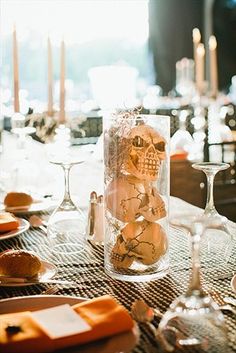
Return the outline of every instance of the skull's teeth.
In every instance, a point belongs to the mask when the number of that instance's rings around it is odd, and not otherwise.
[[[143,168],[144,167],[150,169],[156,169],[158,165],[157,161],[152,159],[144,159],[146,160],[141,160],[138,164],[138,166]]]
[[[148,175],[155,176],[157,172],[158,168],[158,164],[156,160],[154,159],[147,158],[140,161],[139,162],[137,166],[137,169],[140,170],[143,175]]]

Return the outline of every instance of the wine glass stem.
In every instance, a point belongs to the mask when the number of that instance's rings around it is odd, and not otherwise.
[[[205,214],[212,213],[210,212],[215,211],[214,199],[213,192],[214,183],[215,173],[206,173],[207,181],[207,198],[205,210]]]
[[[17,138],[17,148],[21,153],[21,155],[23,159],[26,158],[26,139],[25,132],[24,134],[23,132],[19,134]]]
[[[200,235],[196,234],[196,235],[191,236],[192,242],[192,273],[189,287],[188,292],[189,294],[193,292],[193,291],[197,291],[200,292],[201,290],[200,271]]]
[[[64,197],[63,201],[64,205],[66,203],[70,204],[71,202],[70,195],[70,191],[69,178],[70,170],[71,166],[65,165],[63,167],[64,171],[64,175],[65,189]]]

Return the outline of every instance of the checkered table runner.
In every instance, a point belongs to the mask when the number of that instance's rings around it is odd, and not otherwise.
[[[81,254],[72,256],[68,259],[53,256],[48,245],[48,240],[44,233],[40,230],[34,229],[30,229],[19,236],[1,241],[0,246],[1,251],[12,248],[17,249],[26,249],[34,251],[47,261],[55,263],[58,269],[57,278],[76,282],[77,286],[65,288],[58,286],[57,294],[75,296],[89,298],[97,297],[108,293],[114,297],[129,310],[134,300],[142,298],[151,306],[157,307],[164,313],[174,298],[185,292],[188,284],[191,262],[190,256],[189,239],[188,235],[180,229],[170,227],[169,237],[170,243],[170,271],[168,275],[161,279],[143,283],[134,283],[119,281],[111,278],[104,273],[103,258],[103,246],[87,245]],[[228,296],[235,296],[230,287],[231,275],[224,279],[217,279],[220,275],[229,274],[236,270],[236,241],[234,241],[233,253],[228,263],[220,267],[217,257],[210,262],[202,254],[202,278],[203,288],[217,300],[221,297]],[[142,353],[159,352],[160,348],[154,338],[147,325],[140,323],[140,340],[138,345],[134,348],[133,353]],[[5,298],[29,295],[37,295],[41,293],[51,286],[42,284],[32,286],[8,288],[4,287],[0,288],[0,297]],[[225,316],[228,331],[230,346],[236,353],[236,317],[228,312]],[[157,325],[159,322],[153,322]]]

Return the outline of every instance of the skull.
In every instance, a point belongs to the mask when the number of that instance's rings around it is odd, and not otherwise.
[[[138,178],[143,180],[152,181],[156,180],[157,178],[161,163],[166,157],[165,147],[166,143],[165,139],[157,132],[151,127],[146,125],[140,125],[131,129],[128,139],[130,140],[130,145],[129,154],[125,166],[125,170]]]
[[[168,245],[167,238],[166,234],[163,228],[157,223],[153,223],[143,220],[144,221],[131,222],[126,225],[121,231],[113,248],[111,254],[111,262],[114,267],[121,268],[127,268],[131,266],[134,260],[138,261],[145,265],[151,265],[155,263],[166,253]]]
[[[126,242],[123,237],[122,234],[119,234],[117,238],[116,242],[112,250],[111,255],[111,262],[115,268],[125,268],[123,269],[129,268],[132,264],[134,260],[134,258],[133,256],[128,254],[127,246]]]
[[[166,216],[166,213],[165,204],[161,197],[158,193],[156,188],[151,186],[147,192],[147,198],[148,202],[141,208],[140,212],[143,217],[149,222],[153,222],[157,220]]]
[[[145,186],[140,180],[133,176],[129,175],[123,175],[111,181],[106,190],[105,195],[106,207],[114,217],[123,222],[128,222],[135,221],[136,218],[140,216],[140,208],[147,203],[147,195],[145,190]]]

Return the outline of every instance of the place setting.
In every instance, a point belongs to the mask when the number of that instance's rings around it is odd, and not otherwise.
[[[8,212],[4,212],[0,214],[0,229],[1,227],[0,234],[0,240],[3,240],[11,238],[21,234],[27,230],[29,229],[30,225],[28,221],[22,218],[18,218],[16,217],[12,214]]]
[[[29,229],[29,227],[36,224],[40,227],[40,213],[52,211],[56,207],[57,201],[50,198],[52,197],[36,198],[32,195],[28,193],[21,191],[10,191],[6,193],[0,206],[0,220],[1,224],[0,228],[0,240],[4,240],[21,234]],[[33,218],[32,222],[30,218],[31,215],[35,217],[37,221]]]
[[[12,249],[8,249],[0,253],[0,287],[20,287],[44,284],[48,285],[52,284],[57,284],[63,286],[76,286],[76,282],[57,279],[54,278],[58,272],[56,265],[39,257],[35,252],[20,249],[16,250]]]
[[[0,205],[0,210],[10,212],[15,214],[16,215],[20,215],[24,214],[25,215],[48,211],[53,208],[54,208],[56,204],[56,200],[52,200],[51,196],[42,197],[38,197],[38,199],[36,195],[36,198],[33,198],[32,201],[28,201],[26,205],[25,202],[19,201],[21,202],[13,202],[15,201],[6,204],[5,201]],[[19,194],[21,194],[20,191]],[[8,193],[11,194],[13,193]],[[26,193],[21,193],[24,194]],[[15,196],[18,197],[20,196]]]

